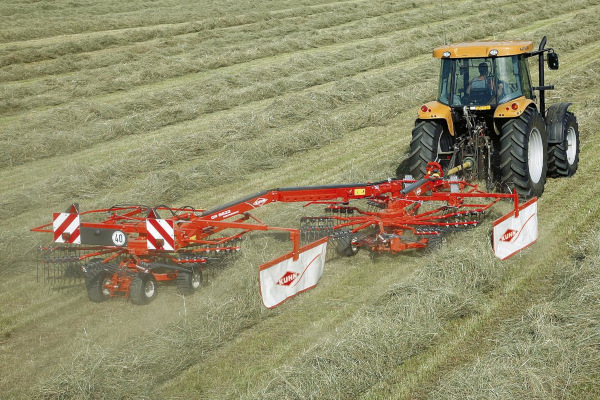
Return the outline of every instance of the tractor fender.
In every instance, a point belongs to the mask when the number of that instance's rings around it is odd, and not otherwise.
[[[548,141],[549,144],[556,144],[564,142],[564,135],[565,131],[564,122],[565,121],[564,117],[567,112],[568,108],[572,103],[558,103],[554,104],[547,109],[546,116],[546,129]]]
[[[494,118],[514,118],[520,116],[532,103],[535,107],[535,102],[523,96],[518,98],[502,104],[498,105],[494,113]]]
[[[451,108],[448,106],[443,104],[436,101],[432,101],[423,105],[418,111],[418,120],[434,120],[438,119],[446,121],[446,126],[451,136],[455,134]]]

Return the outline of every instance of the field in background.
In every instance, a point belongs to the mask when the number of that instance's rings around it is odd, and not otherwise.
[[[600,205],[598,128],[600,124],[600,51],[599,0],[506,2],[450,0],[432,3],[408,1],[314,0],[187,2],[179,0],[11,1],[0,3],[0,273],[0,398],[32,398],[383,399],[394,398],[471,399],[486,398],[568,399],[600,399]],[[540,204],[540,240],[535,246],[504,263],[493,258],[485,226],[448,238],[442,250],[427,256],[413,254],[330,260],[318,287],[272,311],[262,308],[257,285],[257,267],[280,250],[261,234],[245,241],[243,255],[225,269],[211,275],[201,293],[183,298],[167,285],[154,303],[141,308],[119,299],[100,304],[89,303],[83,286],[57,291],[36,283],[36,247],[46,239],[28,231],[76,201],[84,210],[125,203],[215,206],[263,189],[282,186],[374,181],[390,177],[406,154],[417,107],[435,96],[438,68],[430,49],[443,43],[484,38],[530,39],[538,43],[544,34],[560,55],[561,69],[547,73],[547,81],[557,86],[546,102],[570,101],[582,131],[580,169],[572,179],[550,180]],[[276,204],[259,215],[270,223],[295,226],[300,209]]]

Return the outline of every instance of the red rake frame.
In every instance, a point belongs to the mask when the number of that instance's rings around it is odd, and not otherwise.
[[[74,247],[84,252],[76,259],[83,263],[103,256],[101,268],[119,259],[119,266],[99,288],[106,298],[118,295],[129,297],[135,276],[150,273],[155,281],[177,280],[182,282],[210,259],[210,255],[235,253],[240,249],[238,241],[245,234],[255,231],[287,231],[294,247],[288,255],[294,260],[298,259],[301,241],[312,243],[326,237],[337,240],[338,253],[351,256],[361,247],[371,251],[396,253],[409,249],[424,248],[446,231],[477,226],[482,215],[502,198],[512,200],[518,214],[519,199],[517,193],[489,193],[479,190],[477,185],[463,180],[444,178],[441,165],[430,162],[427,173],[421,180],[392,179],[375,183],[280,188],[261,192],[210,210],[195,209],[191,207],[175,208],[164,206],[120,205],[105,209],[79,212],[77,205],[70,206],[68,213],[78,215],[80,222],[80,245],[51,246],[44,249],[53,251]],[[328,216],[302,219],[306,226],[300,229],[269,226],[249,213],[253,210],[275,202],[304,202],[306,206],[325,205]],[[148,220],[167,221],[172,230],[172,237],[154,238],[149,242]],[[377,211],[369,211],[349,205],[350,200],[367,200]],[[52,222],[32,229],[36,232],[54,233]],[[86,222],[84,216],[109,214],[99,222]],[[162,219],[158,214],[169,211],[170,217]],[[173,250],[165,248],[165,240],[169,242]],[[69,243],[69,237],[63,237],[65,243]],[[81,269],[89,275],[85,265]]]

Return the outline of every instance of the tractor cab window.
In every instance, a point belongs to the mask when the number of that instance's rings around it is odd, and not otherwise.
[[[527,64],[524,58],[517,56],[509,57],[449,59],[442,59],[438,101],[449,106],[482,105],[497,105],[524,95],[531,99],[531,88]]]
[[[496,93],[497,89],[494,59],[490,58],[466,58],[464,59],[442,59],[442,66],[438,101],[451,106],[480,105],[496,104]]]

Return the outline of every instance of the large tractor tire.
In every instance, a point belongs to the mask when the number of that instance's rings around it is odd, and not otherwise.
[[[131,280],[129,298],[134,305],[144,305],[148,304],[154,300],[158,293],[158,285],[153,275],[149,273],[137,273]]]
[[[429,162],[438,160],[440,153],[445,152],[450,152],[452,149],[452,139],[448,134],[444,132],[443,126],[439,122],[432,120],[418,120],[412,132],[412,139],[410,144],[409,165],[409,173],[416,179],[422,178],[426,172],[426,167]],[[448,166],[441,164],[445,168]]]
[[[507,121],[502,127],[500,147],[500,168],[502,185],[511,189],[515,188],[520,197],[527,198],[539,196],[543,193],[546,180],[548,153],[547,139],[544,120],[538,111],[534,107],[529,107],[520,116]]]
[[[184,271],[179,271],[177,277],[177,288],[180,293],[184,295],[190,295],[197,291],[202,285],[202,270],[198,267],[193,268],[191,273]]]
[[[577,171],[579,159],[579,133],[578,124],[575,115],[570,112],[565,112],[562,123],[564,127],[564,138],[562,142],[557,144],[549,144],[548,149],[548,175],[552,177],[570,177]]]

